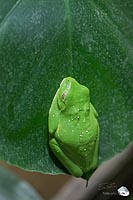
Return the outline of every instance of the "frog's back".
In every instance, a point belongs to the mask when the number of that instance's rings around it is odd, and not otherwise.
[[[74,120],[67,119],[67,123],[65,119],[65,123],[61,123],[61,125],[59,125],[58,130],[55,135],[56,138],[61,148],[68,157],[73,160],[73,162],[79,166],[84,172],[87,172],[89,169],[92,162],[95,151],[95,147],[97,142],[98,139],[99,141],[99,128],[98,123],[96,118],[93,114],[91,110],[89,114],[89,115],[85,117],[83,114],[81,118],[80,116],[77,122],[77,118],[75,123],[74,124]],[[83,124],[84,122],[84,126]],[[64,136],[65,134],[65,138]]]

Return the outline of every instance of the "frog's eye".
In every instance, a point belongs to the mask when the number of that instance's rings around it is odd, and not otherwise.
[[[57,100],[58,106],[59,109],[62,110],[65,108],[65,102],[67,94],[67,92],[65,90],[62,94],[61,92],[61,95],[59,95]]]
[[[64,91],[61,97],[62,99],[62,101],[64,101],[67,95],[66,91],[65,93]]]

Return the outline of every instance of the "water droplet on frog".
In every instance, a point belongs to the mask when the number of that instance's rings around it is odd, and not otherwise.
[[[87,133],[89,133],[87,129],[86,132]]]
[[[69,119],[68,121],[70,122],[72,120]]]
[[[86,151],[86,149],[83,150]]]
[[[77,119],[81,118],[79,117],[78,115]]]

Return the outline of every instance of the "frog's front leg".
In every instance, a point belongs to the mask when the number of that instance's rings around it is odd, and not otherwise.
[[[53,138],[54,139],[51,139],[49,143],[52,150],[55,155],[66,168],[72,175],[77,177],[81,177],[83,173],[81,169],[66,156],[60,147],[57,141]]]

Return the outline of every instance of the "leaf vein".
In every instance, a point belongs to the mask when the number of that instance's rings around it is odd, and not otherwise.
[[[22,1],[23,0],[17,0],[16,2],[12,7],[9,12],[8,12],[0,23],[0,32],[2,30],[3,26],[7,21],[7,20],[18,6]]]

